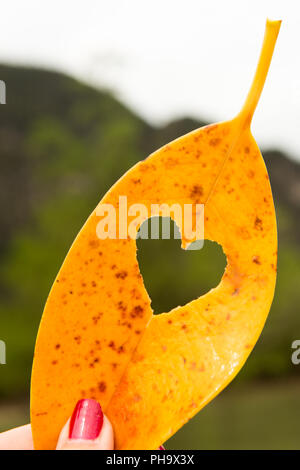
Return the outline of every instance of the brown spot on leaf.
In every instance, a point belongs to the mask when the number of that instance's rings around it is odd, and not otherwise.
[[[220,138],[212,138],[211,140],[210,138],[209,145],[214,147],[220,144],[221,140]]]
[[[199,185],[194,185],[192,188],[190,195],[193,198],[200,196],[203,196],[203,187]]]
[[[256,230],[260,230],[261,231],[263,230],[262,221],[259,217],[256,217],[255,219],[254,226]]]
[[[96,326],[98,323],[98,322],[102,316],[104,314],[100,313],[99,314],[92,317],[93,322]]]
[[[136,305],[138,306],[135,306],[132,310],[131,314],[130,314],[132,318],[136,318],[137,317],[142,318],[143,316],[144,310],[142,306],[140,305]]]
[[[99,240],[95,239],[93,239],[89,241],[89,246],[92,248],[96,248],[98,247],[100,243]]]
[[[123,301],[119,301],[117,305],[118,305],[118,309],[123,311],[124,312],[125,312],[127,308],[124,304]]]
[[[98,383],[98,387],[99,391],[103,393],[104,391],[105,393],[106,387],[106,383],[103,381],[102,381]]]
[[[125,271],[121,271],[115,274],[116,279],[117,278],[124,279],[127,277],[128,273]]]

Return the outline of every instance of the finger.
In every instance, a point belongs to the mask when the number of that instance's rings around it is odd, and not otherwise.
[[[23,426],[4,432],[0,434],[0,450],[34,450],[33,444],[31,428],[30,424]]]
[[[112,427],[107,417],[104,415],[98,402],[90,399],[85,399],[78,402],[74,410],[72,417],[68,421],[62,430],[57,445],[57,450],[113,450],[114,446],[113,439],[113,432]]]

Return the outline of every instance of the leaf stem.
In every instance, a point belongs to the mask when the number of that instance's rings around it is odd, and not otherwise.
[[[274,49],[281,24],[281,20],[273,21],[267,19],[264,38],[262,47],[258,63],[252,84],[242,109],[238,115],[237,118],[241,120],[245,126],[250,126],[252,119],[254,113],[262,91],[264,86],[264,85],[271,61]]]

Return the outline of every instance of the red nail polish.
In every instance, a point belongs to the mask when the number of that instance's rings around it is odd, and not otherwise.
[[[103,425],[103,413],[100,405],[97,401],[90,399],[83,399],[78,401],[76,406],[74,410],[70,421],[69,436],[70,439],[76,439],[91,440],[96,439],[99,435]]]
[[[166,450],[162,444],[159,448],[159,450]]]

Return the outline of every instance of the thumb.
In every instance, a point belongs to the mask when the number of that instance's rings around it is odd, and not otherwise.
[[[79,400],[73,412],[72,416],[68,421],[62,430],[57,445],[57,450],[113,450],[114,446],[113,441],[113,432],[112,427],[108,419],[103,413],[100,405],[97,401],[90,399],[82,399],[84,400]]]

